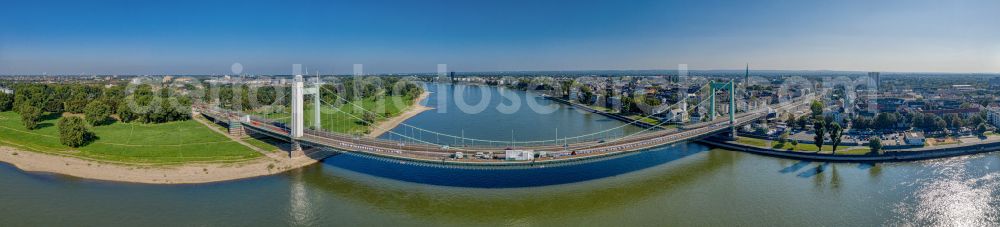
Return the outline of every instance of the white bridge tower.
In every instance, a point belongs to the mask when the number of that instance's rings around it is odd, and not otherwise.
[[[296,73],[291,88],[292,92],[291,103],[291,119],[289,136],[293,144],[291,156],[298,156],[302,155],[302,150],[300,145],[296,140],[304,135],[305,128],[304,119],[304,95],[313,95],[313,130],[321,130],[321,117],[320,88],[322,84],[318,74],[316,79],[309,88],[305,88],[305,82],[301,73],[301,66],[297,64],[292,68]]]

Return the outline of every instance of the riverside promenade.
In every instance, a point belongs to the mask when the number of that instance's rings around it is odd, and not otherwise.
[[[882,154],[872,155],[843,155],[812,153],[797,152],[767,148],[741,144],[716,137],[712,137],[697,141],[705,144],[730,150],[745,152],[776,157],[801,160],[835,162],[891,162],[914,161],[958,156],[1000,151],[1000,141],[992,141],[974,142],[965,144],[947,145],[937,147],[885,150]]]

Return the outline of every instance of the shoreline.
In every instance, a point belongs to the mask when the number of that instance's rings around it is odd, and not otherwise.
[[[72,157],[20,150],[9,146],[0,146],[0,162],[8,163],[20,170],[33,173],[48,173],[95,180],[118,182],[150,184],[195,184],[237,180],[276,174],[314,164],[319,161],[306,156],[289,159],[277,159],[266,156],[250,160],[230,163],[196,163],[176,165],[144,165],[140,164],[130,165],[88,160]]]
[[[711,138],[697,141],[699,142],[728,150],[781,158],[797,160],[823,161],[830,162],[904,162],[963,156],[994,152],[1000,151],[1000,142],[979,143],[974,145],[926,149],[914,152],[914,149],[906,150],[890,150],[886,153],[875,155],[853,155],[810,153],[792,152],[737,143],[729,141],[715,140]]]
[[[406,111],[394,117],[388,119],[379,123],[373,127],[372,131],[365,135],[366,137],[371,138],[376,138],[398,126],[400,124],[406,120],[413,117],[422,112],[433,109],[433,108],[422,105],[420,103],[429,97],[430,93],[424,90],[414,101],[412,105],[408,107]]]

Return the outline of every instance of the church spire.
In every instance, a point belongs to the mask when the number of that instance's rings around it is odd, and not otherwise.
[[[745,82],[745,86],[749,86],[749,65],[747,62],[746,64],[745,79],[744,84]]]

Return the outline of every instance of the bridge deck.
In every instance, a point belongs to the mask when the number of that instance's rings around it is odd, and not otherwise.
[[[450,157],[458,151],[470,156],[478,152],[498,154],[504,154],[507,149],[494,147],[457,147],[445,148],[437,145],[408,143],[397,141],[310,130],[306,130],[303,136],[294,140],[310,145],[329,148],[340,151],[393,159],[428,163],[458,165],[483,165],[488,166],[511,165],[529,165],[568,162],[625,154],[705,137],[728,130],[731,126],[726,118],[714,121],[699,123],[686,126],[682,129],[670,129],[639,134],[605,142],[592,141],[558,145],[516,147],[520,150],[545,151],[547,156],[527,161],[516,161],[499,159],[473,158],[454,159]],[[252,118],[239,120],[246,128],[285,140],[291,139],[287,128],[281,127],[267,120]],[[239,119],[240,113],[200,108],[201,113],[217,119]],[[738,126],[766,116],[767,111],[759,111],[737,114],[736,120]],[[777,107],[782,108],[799,105],[794,103]]]

